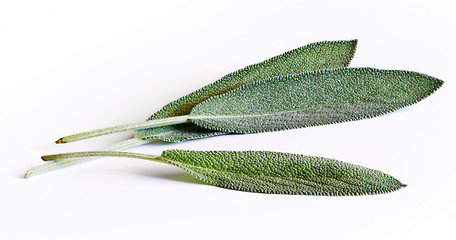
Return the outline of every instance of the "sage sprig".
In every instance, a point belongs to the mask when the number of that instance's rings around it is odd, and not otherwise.
[[[99,152],[85,152],[44,156],[42,160],[53,161],[28,171],[28,176],[77,163],[95,157],[106,156],[139,158],[172,164],[182,168],[199,179],[216,186],[244,191],[281,194],[327,195],[336,196],[374,194],[391,192],[405,186],[396,179],[379,171],[330,159],[285,153],[254,151],[235,152],[231,151],[195,151],[171,150],[163,152],[161,156],[111,151],[147,143],[156,139],[172,142],[176,142],[229,133],[257,133],[331,124],[366,119],[386,114],[418,102],[430,95],[444,83],[440,80],[418,72],[395,70],[384,70],[369,68],[346,68],[353,56],[357,41],[351,41],[319,42],[302,47],[227,75],[214,83],[204,87],[167,105],[144,122],[123,125],[71,135],[59,139],[56,143],[65,143],[122,131],[135,130],[135,137]]]
[[[331,69],[347,67],[354,55],[356,48],[357,40],[351,40],[349,41],[327,41],[314,43],[292,50],[259,63],[251,65],[227,75],[219,80],[170,103],[151,116],[148,120],[156,120],[166,118],[179,117],[190,113],[193,107],[211,97],[219,95],[253,82],[263,80],[268,78],[324,69]],[[120,150],[130,146],[132,141],[137,145],[144,144],[156,140],[161,140],[171,142],[177,142],[218,135],[227,133],[199,127],[185,119],[183,121],[177,122],[173,125],[163,124],[160,126],[140,128],[142,123],[136,124],[135,136],[133,139],[105,148],[105,150]],[[81,158],[54,162],[36,167],[27,172],[26,177],[36,174],[90,160],[90,158]],[[129,124],[125,126],[115,127],[106,130],[116,132],[131,129]],[[56,143],[62,143],[67,142],[63,139],[59,139]],[[118,146],[127,146],[123,148]]]
[[[225,188],[250,192],[278,194],[340,196],[378,194],[391,192],[406,186],[392,176],[379,171],[327,158],[307,156],[296,154],[262,151],[202,151],[166,150],[159,156],[145,154],[105,151],[72,153],[44,156],[42,160],[51,161],[69,158],[103,156],[137,158],[171,164],[180,167],[199,179],[209,184]]]
[[[189,114],[193,107],[211,97],[219,95],[253,82],[263,80],[268,78],[324,69],[332,69],[346,67],[348,66],[355,52],[357,44],[357,40],[351,40],[349,41],[326,41],[314,43],[292,50],[257,64],[251,65],[227,75],[215,82],[174,101],[164,107],[159,111],[152,115],[148,120],[156,120],[166,118],[167,122],[169,118],[178,117]],[[143,123],[133,124],[137,128],[132,128],[130,124],[105,130],[113,132],[123,131],[128,129],[135,129],[135,138],[106,148],[103,150],[120,150],[135,145],[141,145],[156,140],[161,140],[171,142],[177,142],[217,135],[226,134],[225,132],[198,127],[198,126],[185,119],[180,118],[181,122],[175,122],[174,125],[163,124],[159,126],[151,127],[146,122],[146,128],[140,128]],[[90,158],[57,161],[34,168],[27,172],[26,177],[63,167],[90,160]],[[61,139],[56,142],[61,143],[67,142],[63,139]]]

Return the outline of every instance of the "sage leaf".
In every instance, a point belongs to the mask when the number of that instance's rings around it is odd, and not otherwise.
[[[326,158],[286,153],[263,151],[202,151],[168,150],[163,152],[161,156],[134,153],[118,152],[86,152],[44,156],[43,159],[48,161],[65,158],[104,156],[127,157],[143,159],[173,164],[185,170],[197,178],[209,184],[225,188],[250,192],[278,194],[313,195],[336,196],[362,195],[388,193],[406,186],[392,176],[379,171],[348,163]]]
[[[370,118],[385,114],[415,103],[430,95],[442,85],[444,81],[422,74],[408,71],[390,70],[382,70],[370,68],[348,68],[344,69],[328,70],[277,77],[252,83],[218,96],[213,97],[194,107],[189,115],[192,123],[204,128],[225,132],[240,133],[253,133],[282,130],[330,124]]]
[[[152,127],[158,127],[192,122],[202,128],[229,133],[255,133],[331,124],[370,118],[385,114],[415,103],[427,97],[439,88],[444,82],[433,77],[416,72],[396,70],[382,70],[370,68],[344,68],[346,69],[325,70],[271,78],[245,85],[229,92],[211,98],[195,106],[189,115],[159,119],[95,130],[68,136],[59,139],[56,143],[62,143],[75,141],[116,132]]]
[[[257,64],[251,65],[227,75],[215,82],[174,101],[165,106],[159,111],[152,115],[148,120],[152,120],[164,118],[175,117],[189,114],[194,106],[214,96],[219,95],[253,82],[274,77],[324,69],[332,69],[346,67],[348,66],[355,52],[357,40],[349,41],[328,41],[313,43],[287,52]],[[135,137],[145,139],[157,139],[170,142],[178,142],[193,139],[223,134],[223,132],[205,129],[190,123],[176,125],[152,128],[141,129],[135,130]]]

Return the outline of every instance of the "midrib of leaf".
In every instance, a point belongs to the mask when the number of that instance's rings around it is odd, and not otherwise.
[[[376,94],[368,95],[343,101],[338,102],[334,102],[326,104],[326,103],[304,108],[289,110],[282,111],[273,113],[258,114],[246,115],[189,115],[188,119],[208,119],[229,118],[233,118],[252,117],[256,117],[271,116],[283,114],[291,112],[297,112],[318,108],[322,106],[332,106],[338,104],[351,102],[356,101],[364,100],[364,99],[376,96],[386,96],[386,94],[382,93],[384,94]],[[415,102],[411,102],[406,104],[400,105],[398,105],[398,108],[400,108],[411,105],[415,103],[419,101],[419,99]],[[386,113],[388,113],[392,111],[397,110],[397,108],[396,108]],[[429,93],[429,94],[425,96],[428,96],[433,93]]]

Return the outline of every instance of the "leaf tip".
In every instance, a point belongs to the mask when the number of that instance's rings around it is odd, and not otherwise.
[[[437,84],[437,88],[440,88],[444,83],[444,81],[439,79],[436,79]]]
[[[400,182],[399,181],[395,188],[391,189],[390,193],[391,192],[397,191],[408,186],[407,184],[404,184]]]
[[[59,144],[67,143],[68,142],[63,139],[65,138],[61,138],[59,139],[54,143]]]

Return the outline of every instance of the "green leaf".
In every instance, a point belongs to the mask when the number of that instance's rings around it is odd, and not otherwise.
[[[170,150],[162,153],[162,157],[171,163],[184,169],[199,179],[206,182],[220,187],[251,192],[278,194],[328,195],[334,196],[355,195],[376,194],[394,191],[405,186],[396,179],[379,171],[331,159],[294,154],[262,151],[196,151]]]
[[[137,158],[161,162],[167,162],[182,168],[200,180],[216,186],[237,190],[260,193],[279,194],[317,195],[338,196],[376,194],[392,192],[406,186],[393,177],[379,171],[331,159],[278,152],[258,151],[201,151],[167,150],[159,157],[145,154],[118,152],[87,152],[53,155],[41,157],[46,161],[57,160],[65,158],[105,156]]]
[[[393,70],[381,70],[369,68],[349,68],[342,69],[319,71],[273,78],[252,83],[224,94],[210,98],[196,106],[191,112],[189,117],[193,123],[201,127],[224,132],[245,133],[252,133],[283,130],[344,122],[369,118],[385,114],[415,103],[430,95],[444,83],[440,80],[417,72]]]
[[[224,94],[213,97],[195,106],[189,115],[158,119],[95,130],[63,137],[57,143],[71,142],[112,133],[123,131],[166,126],[187,123],[192,123],[206,129],[229,133],[253,133],[284,130],[288,129],[315,126],[370,118],[385,114],[420,101],[431,94],[443,84],[441,80],[416,72],[393,70],[383,70],[368,68],[350,68],[346,69],[326,70],[272,78],[248,84]]]
[[[211,97],[222,94],[250,83],[268,78],[324,69],[331,69],[347,67],[355,52],[357,40],[349,41],[328,41],[315,43],[295,49],[257,64],[252,65],[227,75],[212,84],[206,86],[165,106],[159,111],[151,116],[148,120],[160,119],[185,115],[189,114],[193,107]],[[154,128],[140,129],[135,131],[135,137],[140,138],[145,138],[158,139],[171,142],[176,142],[222,134],[223,132],[204,129],[191,124],[184,124],[182,125],[169,126]]]

